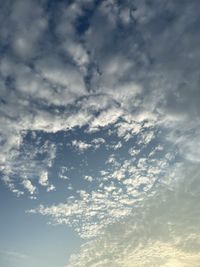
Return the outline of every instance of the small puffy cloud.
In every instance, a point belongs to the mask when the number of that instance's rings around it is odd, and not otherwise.
[[[51,186],[50,184],[47,188],[47,192],[54,191],[56,190],[55,186],[51,184]]]
[[[117,133],[119,137],[125,139],[127,141],[132,137],[140,132],[142,127],[141,124],[133,120],[129,120],[121,122],[116,125],[117,129]]]
[[[93,130],[97,130],[102,127],[105,127],[116,122],[123,114],[123,111],[120,109],[115,108],[111,108],[111,109],[103,111],[99,116],[94,118],[90,125],[90,129]]]
[[[84,180],[89,181],[87,182],[92,182],[93,181],[93,177],[91,176],[86,175],[85,177],[84,175]]]
[[[50,184],[48,177],[48,172],[46,171],[42,171],[39,177],[38,181],[40,185],[46,187],[47,192],[55,191],[56,189],[54,185],[52,184]]]
[[[48,172],[47,171],[43,171],[40,175],[39,180],[38,179],[39,184],[43,186],[47,186],[49,184],[48,177]]]
[[[98,148],[102,145],[106,143],[105,139],[103,138],[96,138],[91,141],[91,142],[93,146],[93,147],[97,149]]]
[[[74,149],[76,149],[81,152],[83,152],[88,149],[92,147],[92,145],[84,142],[80,140],[73,140],[72,142],[72,146],[76,148]]]
[[[25,178],[22,182],[22,186],[23,185],[25,189],[27,189],[30,194],[32,195],[36,193],[36,187],[34,186],[33,185],[30,180],[26,179]]]

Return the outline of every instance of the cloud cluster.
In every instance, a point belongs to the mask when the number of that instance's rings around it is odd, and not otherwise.
[[[0,135],[1,153],[0,159],[1,171],[5,176],[10,172],[15,172],[11,166],[16,161],[24,144],[24,134],[29,131],[53,133],[87,125],[88,132],[97,131],[123,119],[119,133],[123,138],[123,128],[127,126],[127,116],[131,117],[131,121],[139,122],[150,121],[155,125],[159,124],[163,127],[171,128],[169,139],[175,142],[172,133],[180,132],[181,137],[177,143],[181,152],[192,160],[197,158],[198,154],[194,151],[195,145],[198,141],[199,109],[198,100],[199,96],[198,83],[199,52],[198,45],[198,3],[194,1],[190,4],[186,1],[182,3],[167,1],[158,4],[141,1],[119,3],[114,1],[101,2],[89,1],[76,1],[76,3],[55,3],[53,7],[46,1],[27,1],[19,0],[14,3],[9,2],[2,5],[1,20],[3,22],[0,33],[2,44],[0,71],[1,79],[1,123],[2,127]],[[186,130],[195,132],[195,143],[190,137]],[[102,27],[103,20],[107,27]]]
[[[156,132],[152,133],[146,129],[143,133],[136,135],[138,142],[131,149],[132,155],[129,154],[130,149],[128,145],[126,160],[114,154],[110,154],[106,160],[103,169],[96,172],[95,176],[85,175],[84,180],[96,185],[91,188],[84,187],[83,189],[74,192],[73,198],[69,197],[66,202],[47,206],[41,205],[37,208],[28,211],[32,213],[37,213],[50,217],[50,221],[57,224],[65,224],[74,228],[82,238],[89,238],[97,236],[102,233],[102,229],[131,214],[132,208],[140,202],[145,200],[150,195],[154,195],[157,189],[156,184],[162,182],[165,176],[169,175],[170,165],[174,165],[175,152],[173,156],[169,148],[164,148],[159,145],[152,146],[152,136],[156,135]],[[133,157],[133,153],[139,144],[140,150]],[[172,181],[171,173],[167,181]],[[79,151],[83,153],[82,144]],[[112,146],[105,144],[105,146],[109,146],[110,151]],[[112,150],[115,154],[115,145]],[[88,163],[87,170],[91,167]],[[149,137],[146,133],[150,133]],[[100,159],[96,158],[97,162]]]
[[[123,221],[112,224],[112,226],[107,227],[101,236],[83,245],[79,255],[73,255],[68,266],[72,267],[87,266],[111,266],[115,267],[122,266],[128,267],[135,266],[141,267],[150,266],[154,267],[167,266],[165,267],[179,266],[190,267],[199,265],[200,255],[199,251],[200,245],[199,225],[197,217],[199,206],[199,168],[198,164],[191,165],[190,163],[185,163],[173,169],[174,175],[182,181],[177,185],[175,183],[173,188],[164,186],[159,187],[155,195],[142,202],[134,208],[129,216]],[[195,186],[197,189],[194,191]]]

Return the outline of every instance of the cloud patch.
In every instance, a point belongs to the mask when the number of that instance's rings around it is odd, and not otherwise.
[[[191,165],[187,162],[179,167],[174,168],[176,178],[179,182],[175,182],[173,187],[168,187],[160,185],[155,195],[150,197],[144,201],[135,206],[130,215],[120,222],[117,222],[107,227],[101,236],[85,244],[81,247],[80,254],[72,256],[68,266],[72,267],[85,266],[114,266],[112,267],[123,266],[129,267],[136,265],[140,267],[149,266],[164,266],[168,267],[177,266],[182,266],[187,267],[194,266],[198,266],[200,257],[199,248],[200,244],[199,227],[198,221],[194,215],[198,213],[199,183],[199,165]],[[196,185],[198,188],[195,193],[193,190]],[[192,180],[187,178],[192,176]]]

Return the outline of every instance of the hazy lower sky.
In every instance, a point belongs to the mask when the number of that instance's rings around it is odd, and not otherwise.
[[[200,76],[200,0],[194,0],[56,0],[0,0],[0,267],[200,267]]]

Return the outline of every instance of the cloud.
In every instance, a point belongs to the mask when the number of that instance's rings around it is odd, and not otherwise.
[[[3,24],[1,30],[1,34],[4,46],[6,44],[11,51],[17,57],[21,60],[26,60],[38,55],[39,42],[40,42],[45,31],[47,27],[47,19],[44,13],[43,7],[39,3],[38,1],[33,2],[29,0],[25,2],[20,0],[14,3],[9,2],[7,5],[3,5],[4,9],[5,7],[4,13],[9,11],[9,16],[4,17]],[[2,16],[6,13],[0,15]]]
[[[28,258],[28,255],[14,251],[7,250],[3,250],[3,252],[1,249],[0,253],[1,255],[9,258],[10,260],[10,258],[19,259],[24,259]]]
[[[90,130],[98,130],[98,128],[105,127],[116,122],[123,114],[123,111],[121,109],[117,108],[110,108],[110,109],[103,111],[99,116],[94,118],[90,125]]]
[[[49,183],[48,174],[48,172],[43,170],[40,175],[39,178],[38,182],[41,186],[46,187],[47,187],[47,192],[54,191],[56,189],[54,185]]]
[[[161,185],[157,189],[157,193],[135,206],[131,213],[126,219],[108,226],[100,237],[88,242],[81,247],[80,254],[72,256],[68,266],[72,267],[85,266],[111,266],[115,267],[120,266],[131,266],[136,265],[140,267],[147,266],[182,266],[187,267],[194,266],[198,266],[200,257],[199,249],[200,243],[199,229],[198,220],[194,219],[195,215],[199,208],[198,202],[199,194],[199,168],[198,164],[191,165],[188,161],[174,168],[175,176],[179,183],[174,183],[174,188]],[[195,192],[193,190],[196,185],[198,188]],[[193,177],[190,179],[187,177]]]
[[[72,146],[76,148],[78,151],[83,152],[91,147],[93,145],[84,142],[80,140],[79,141],[77,140],[73,140],[72,142]]]
[[[93,181],[93,177],[91,176],[86,175],[84,178],[86,181],[91,182]]]
[[[27,189],[30,193],[32,196],[36,191],[36,187],[32,185],[31,181],[27,179],[24,179],[22,182],[22,183],[26,190]]]
[[[91,141],[91,142],[96,149],[100,147],[101,145],[105,144],[106,140],[105,142],[105,139],[100,137],[101,138],[96,138]]]
[[[43,171],[40,176],[39,179],[39,181],[40,185],[45,186],[49,185],[48,184],[48,173],[44,171]]]

